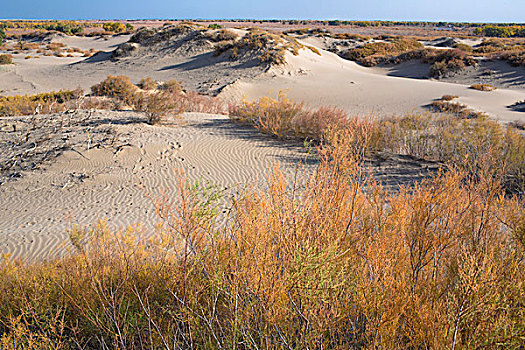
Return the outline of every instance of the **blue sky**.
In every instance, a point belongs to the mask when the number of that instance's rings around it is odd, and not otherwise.
[[[365,20],[369,19],[392,20],[455,21],[486,22],[525,22],[525,0],[263,0],[101,0],[3,0],[0,9],[0,18],[15,19],[141,19],[158,18],[162,19],[197,18],[209,19],[228,18],[287,19],[345,19]]]

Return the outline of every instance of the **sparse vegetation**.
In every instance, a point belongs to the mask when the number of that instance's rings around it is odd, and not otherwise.
[[[470,86],[471,89],[482,91],[493,91],[497,88],[489,84],[475,84]]]
[[[254,29],[240,39],[232,42],[227,42],[217,45],[215,49],[215,55],[219,56],[228,52],[230,59],[238,59],[241,57],[256,57],[262,63],[269,65],[281,65],[285,63],[285,53],[289,52],[297,56],[299,50],[305,47],[296,40],[285,35],[278,35],[256,29]]]
[[[424,46],[416,40],[404,39],[397,39],[390,42],[377,42],[367,43],[360,47],[345,52],[343,57],[360,63],[366,66],[374,66],[380,63],[384,63],[394,56],[398,56],[400,54],[420,49]]]
[[[499,124],[488,119],[486,114],[469,109],[466,105],[439,99],[431,104],[431,110],[446,114],[441,116],[425,115],[411,115],[400,118],[389,118],[374,122],[364,120],[359,123],[369,137],[366,153],[387,152],[410,155],[414,157],[442,162],[452,167],[462,166],[466,169],[474,166],[478,159],[486,153],[473,154],[474,150],[491,149],[494,162],[505,162],[506,166],[499,163],[492,167],[499,169],[498,174],[513,192],[525,193],[525,138],[511,130],[506,130]],[[281,138],[313,139],[321,142],[326,139],[333,128],[352,128],[353,119],[340,110],[327,108],[313,110],[306,108],[304,104],[291,101],[281,93],[278,100],[263,98],[254,102],[245,101],[239,105],[230,105],[229,114],[234,121],[253,125],[262,132],[272,134]]]
[[[49,113],[66,110],[69,107],[74,106],[74,101],[78,99],[83,95],[83,91],[80,88],[75,90],[63,90],[56,92],[43,93],[34,95],[12,96],[0,96],[0,116],[29,115],[44,113]]]
[[[164,118],[169,115],[178,115],[184,111],[194,112],[222,113],[224,108],[221,102],[217,99],[212,97],[204,96],[191,92],[184,92],[177,81],[172,80],[160,85],[159,89],[155,91],[159,84],[151,78],[144,78],[140,81],[139,86],[146,91],[139,91],[137,86],[135,86],[127,76],[108,76],[104,81],[92,87],[91,90],[94,95],[108,97],[114,100],[115,105],[120,106],[126,106],[138,112],[143,112],[146,116],[148,123],[153,124],[157,124]],[[156,88],[154,89],[144,89],[145,84]]]

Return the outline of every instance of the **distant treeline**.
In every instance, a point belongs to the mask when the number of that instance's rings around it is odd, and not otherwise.
[[[479,35],[491,37],[499,37],[503,38],[514,37],[525,37],[525,25],[488,25],[480,28],[476,28],[475,33]]]
[[[500,27],[518,27],[522,25],[521,23],[498,23],[500,24],[482,23],[456,22],[439,21],[437,22],[413,21],[388,21],[376,20],[366,21],[344,20],[287,20],[269,19],[265,20],[249,19],[222,19],[218,20],[207,20],[210,21],[220,21],[243,22],[266,23],[279,23],[293,25],[302,25],[321,24],[334,26],[343,25],[349,25],[363,27],[385,27],[408,26],[433,27],[479,28],[491,26]]]
[[[99,23],[72,21],[30,21],[19,20],[15,21],[0,21],[0,28],[11,29],[40,29],[61,32],[70,35],[78,35],[83,33],[85,28],[103,28],[104,31],[108,32],[119,33],[132,31],[134,28],[130,23],[112,22]]]

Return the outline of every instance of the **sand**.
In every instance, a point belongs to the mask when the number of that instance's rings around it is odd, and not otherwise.
[[[63,125],[64,131],[56,133],[58,141],[34,142],[40,149],[48,151],[50,145],[59,144],[60,154],[43,161],[37,157],[32,157],[37,166],[15,171],[17,175],[0,186],[0,253],[10,253],[13,257],[27,259],[44,258],[64,253],[67,246],[67,228],[72,224],[87,225],[106,218],[113,229],[141,222],[151,232],[157,221],[149,195],[154,196],[177,185],[176,171],[182,170],[191,181],[208,181],[232,195],[247,183],[264,186],[271,164],[278,164],[285,171],[293,173],[299,161],[309,158],[300,145],[286,144],[260,134],[252,129],[233,125],[226,116],[199,114],[184,114],[183,119],[166,126],[150,126],[131,112],[96,112],[87,117],[83,110]],[[16,123],[18,132],[4,131],[2,147],[10,140],[16,140],[27,133],[21,126],[29,121],[21,118],[2,118],[3,130],[10,129]],[[60,115],[42,116],[42,118],[60,119]],[[68,142],[60,143],[66,137]]]

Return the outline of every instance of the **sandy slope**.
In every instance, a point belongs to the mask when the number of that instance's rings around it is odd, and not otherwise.
[[[522,113],[510,110],[507,106],[525,98],[525,89],[501,89],[491,92],[482,92],[470,89],[466,85],[430,80],[414,79],[390,76],[383,69],[366,68],[326,51],[320,56],[308,50],[302,50],[299,56],[287,55],[287,63],[285,67],[275,69],[252,80],[240,81],[223,90],[220,96],[229,100],[239,100],[244,96],[249,99],[255,99],[270,94],[275,96],[282,90],[292,99],[303,101],[312,106],[329,105],[338,106],[346,110],[351,114],[368,114],[381,115],[404,114],[419,109],[445,94],[452,94],[460,96],[459,102],[465,103],[477,110],[481,110],[502,121],[523,120],[525,117]]]
[[[13,65],[0,66],[0,95],[32,94],[63,89],[73,89],[80,87],[88,91],[91,86],[105,78],[109,74],[118,73],[112,70],[102,71],[95,69],[80,75],[70,68],[76,63],[84,61],[86,58],[76,54],[72,57],[43,56],[34,50],[29,50],[18,54],[14,54]],[[129,39],[129,35],[117,35],[109,37],[80,37],[61,35],[57,34],[43,40],[37,41],[45,44],[51,42],[60,42],[70,47],[74,47],[84,50],[94,49],[104,52],[110,52]],[[29,59],[24,58],[31,55]]]

